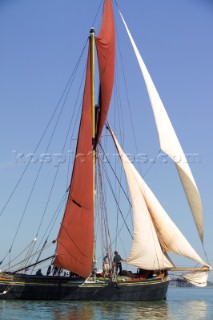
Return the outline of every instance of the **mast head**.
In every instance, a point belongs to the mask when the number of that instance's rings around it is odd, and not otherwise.
[[[90,34],[94,34],[95,32],[95,30],[93,26],[90,30]]]

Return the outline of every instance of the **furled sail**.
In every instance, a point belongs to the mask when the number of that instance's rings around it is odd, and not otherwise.
[[[171,157],[173,161],[177,155],[180,161],[175,163],[177,169],[183,186],[199,233],[202,242],[203,240],[203,222],[202,205],[199,193],[197,187],[183,151],[169,118],[161,100],[153,82],[147,69],[132,37],[125,21],[122,15],[121,15],[123,22],[125,26],[138,61],[140,67],[143,75],[149,96],[153,111],[158,132],[160,143],[161,150]]]
[[[166,256],[166,252],[171,252],[191,259],[203,265],[208,266],[208,264],[202,260],[167,214],[143,179],[129,160],[123,151],[111,130],[113,139],[120,156],[126,175],[129,187],[133,211],[134,223],[134,238],[132,248],[129,256],[126,262],[137,266],[141,268],[150,270],[155,269],[172,267],[171,263]]]
[[[111,0],[106,0],[105,3],[103,19],[102,26],[99,34],[96,39],[96,46],[98,58],[100,79],[100,115],[99,120],[97,126],[97,135],[96,144],[100,137],[104,124],[106,120],[107,114],[109,107],[112,91],[114,79],[115,50],[115,31],[113,10]]]
[[[88,277],[91,272],[93,255],[94,229],[94,216],[93,193],[93,171],[92,148],[92,130],[91,107],[91,88],[90,65],[90,52],[88,55],[87,69],[83,103],[81,120],[79,129],[75,160],[67,204],[57,241],[57,245],[56,256],[54,264],[78,274],[84,277]]]

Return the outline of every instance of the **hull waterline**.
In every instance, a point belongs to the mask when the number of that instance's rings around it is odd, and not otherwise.
[[[167,278],[158,280],[152,279],[141,281],[119,281],[115,282],[109,281],[104,282],[100,281],[85,283],[80,279],[70,280],[65,277],[33,277],[29,277],[16,279],[12,282],[0,280],[0,299],[38,300],[60,300],[93,301],[156,301],[165,300],[169,283],[169,279]]]

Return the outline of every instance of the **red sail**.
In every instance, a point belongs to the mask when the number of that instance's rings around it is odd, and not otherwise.
[[[71,182],[68,199],[62,223],[57,241],[57,248],[56,257],[54,263],[56,265],[85,277],[89,276],[91,272],[93,256],[94,228],[94,215],[93,192],[93,172],[92,149],[92,129],[91,106],[91,90],[90,67],[90,52],[88,56],[86,80],[85,87],[82,113],[77,146],[76,155]]]
[[[57,240],[57,249],[54,264],[78,274],[84,277],[88,277],[92,270],[94,234],[94,214],[93,191],[93,168],[92,145],[92,125],[91,102],[91,82],[90,59],[90,49],[89,51],[83,105],[75,160],[67,204],[59,234]],[[99,140],[107,114],[111,97],[114,75],[115,39],[115,31],[113,18],[112,5],[110,0],[106,0],[104,10],[103,22],[99,36],[96,40],[96,44],[98,53],[101,88],[101,112],[97,134]]]
[[[97,132],[97,137],[96,144],[100,138],[103,127],[106,120],[107,115],[111,98],[114,79],[115,52],[115,30],[113,10],[111,0],[106,0],[105,2],[103,20],[100,32],[96,40],[96,46],[97,50],[99,67],[100,81],[100,115],[98,127]]]

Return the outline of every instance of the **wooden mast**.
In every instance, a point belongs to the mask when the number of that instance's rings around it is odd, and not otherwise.
[[[92,151],[93,171],[93,194],[94,222],[95,220],[95,172],[96,154],[95,150],[96,130],[95,109],[95,32],[94,28],[91,28],[90,33],[90,59],[91,59],[90,63],[91,71],[90,70],[91,76],[91,105],[92,125],[92,147],[93,147]],[[95,260],[96,262],[95,253],[95,229],[94,232],[94,238],[93,259],[93,268],[95,268]]]

